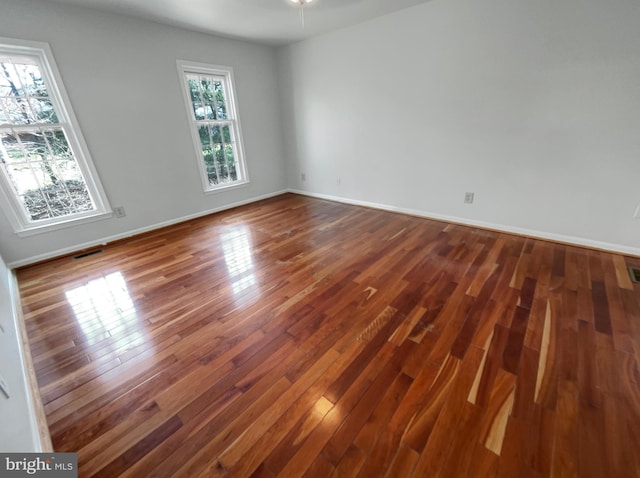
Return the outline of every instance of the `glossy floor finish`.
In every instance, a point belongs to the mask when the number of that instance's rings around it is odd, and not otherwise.
[[[640,285],[631,282],[626,267],[640,264],[638,259],[297,196],[286,195],[106,246],[104,252],[78,260],[66,258],[20,270],[18,274],[30,342],[55,450],[79,452],[80,476],[149,476],[418,477],[640,477]]]

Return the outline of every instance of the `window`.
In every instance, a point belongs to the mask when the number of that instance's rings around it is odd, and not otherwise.
[[[107,203],[81,138],[48,45],[44,44],[0,39],[0,189],[4,194],[0,202],[17,232],[21,234],[40,232],[62,227],[81,220],[90,220],[107,215]]]
[[[203,182],[205,193],[248,183],[248,179],[243,154],[242,142],[235,98],[232,72],[231,68],[178,61],[178,67],[184,83],[184,96],[192,128],[192,135],[197,154],[198,166]]]

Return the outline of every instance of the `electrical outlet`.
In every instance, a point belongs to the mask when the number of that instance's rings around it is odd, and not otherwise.
[[[302,182],[306,181],[306,175],[305,173],[301,173],[301,181],[304,181]]]
[[[337,179],[337,185],[341,185],[341,179],[339,176]]]
[[[474,193],[472,192],[467,192],[465,193],[464,202],[466,204],[472,204],[474,201]]]
[[[640,204],[639,204],[636,209],[633,217],[637,219],[640,219]]]
[[[0,391],[5,395],[7,399],[10,398],[10,394],[9,391],[8,386],[4,378],[0,374]]]
[[[114,207],[113,210],[114,216],[117,218],[121,218],[126,216],[126,213],[124,207],[120,206],[121,207]]]

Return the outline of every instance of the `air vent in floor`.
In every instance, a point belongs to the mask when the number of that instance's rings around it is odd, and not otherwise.
[[[73,260],[76,260],[84,258],[104,252],[103,249],[99,249],[95,250],[89,251],[73,256]]]
[[[640,268],[629,267],[629,271],[631,278],[634,283],[640,283]]]

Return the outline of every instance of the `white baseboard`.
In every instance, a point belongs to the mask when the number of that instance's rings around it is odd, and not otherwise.
[[[282,190],[275,192],[208,210],[166,221],[139,228],[96,240],[78,244],[53,251],[34,256],[21,260],[8,263],[7,266],[12,269],[43,261],[57,257],[67,255],[82,250],[105,245],[111,242],[130,237],[161,228],[230,209],[273,197],[289,192],[289,190]]]
[[[296,194],[352,205],[399,213],[458,224],[514,234],[611,252],[640,257],[640,248],[604,242],[578,237],[558,234],[474,220],[424,211],[397,207],[378,203],[370,202],[294,189],[286,189],[212,209],[132,230],[93,241],[78,244],[6,264],[12,269],[76,252],[82,250],[102,245],[122,239],[193,219],[252,203],[290,192]]]
[[[358,200],[294,189],[289,189],[289,192],[310,197],[333,201],[351,205],[362,206],[391,212],[395,212],[423,218],[438,220],[457,224],[519,235],[529,237],[605,251],[640,257],[640,248],[604,242],[578,237],[540,231],[475,220],[417,210]]]
[[[20,374],[23,381],[24,389],[19,391],[25,393],[25,400],[29,413],[29,429],[33,447],[31,451],[40,453],[53,451],[53,447],[41,397],[29,343],[27,337],[26,327],[22,313],[18,284],[14,271],[9,271],[9,293],[11,304],[11,310],[13,323],[9,331],[14,334],[18,344],[18,356]]]
[[[6,395],[0,392],[0,451],[5,452],[25,452],[40,453],[53,451],[48,429],[26,333],[26,328],[21,308],[18,285],[13,271],[7,269],[4,263],[0,260],[0,340],[0,361],[2,376],[6,385]]]

